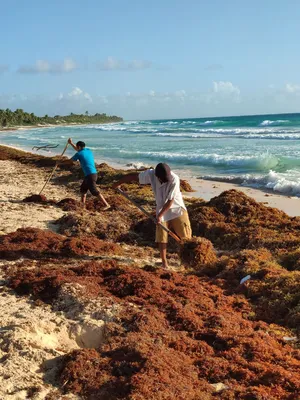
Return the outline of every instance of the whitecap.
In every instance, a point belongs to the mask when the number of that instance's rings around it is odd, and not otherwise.
[[[282,124],[288,123],[291,121],[287,120],[273,120],[275,121],[269,120],[265,120],[260,123],[260,126],[266,126]]]

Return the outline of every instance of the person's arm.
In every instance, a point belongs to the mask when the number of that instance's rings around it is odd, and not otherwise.
[[[70,139],[69,137],[68,142],[76,151],[76,154],[72,157],[71,158],[66,160],[66,159],[59,160],[58,159],[57,164],[64,166],[62,165],[69,166],[75,163],[74,162],[78,161],[77,150],[77,149],[73,142],[71,138]]]
[[[174,201],[174,199],[170,199],[172,200],[168,200],[165,204],[162,209],[159,213],[157,217],[157,223],[161,223],[161,220],[163,216],[171,207]]]
[[[73,148],[76,152],[77,150],[76,145],[73,143],[71,138],[68,139],[68,144],[70,144]]]
[[[117,182],[112,185],[113,188],[115,189],[121,185],[122,184],[126,183],[139,182],[139,173],[132,173],[124,176]]]

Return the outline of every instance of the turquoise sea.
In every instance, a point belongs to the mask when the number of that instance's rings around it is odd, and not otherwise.
[[[269,189],[286,194],[300,196],[300,114],[265,115],[210,118],[200,118],[140,121],[127,121],[120,123],[80,126],[41,128],[0,133],[0,143],[29,150],[34,146],[50,144],[59,144],[56,153],[61,152],[69,136],[75,141],[82,140],[94,151],[97,162],[107,162],[111,161],[125,165],[129,164],[153,166],[160,161],[168,163],[177,170],[184,169],[185,175],[189,172],[192,176],[215,180],[234,182],[253,187]],[[68,148],[68,155],[73,155],[73,151]],[[47,154],[41,150],[40,154]],[[55,153],[54,149],[49,155]]]

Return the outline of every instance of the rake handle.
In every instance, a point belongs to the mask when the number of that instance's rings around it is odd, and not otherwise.
[[[40,196],[41,194],[51,179],[54,173],[58,166],[58,162],[56,162],[56,164],[53,169],[51,173],[47,179],[42,189],[39,194]],[[61,155],[61,157],[62,157],[67,149],[67,148],[69,144],[68,141]]]
[[[115,189],[121,194],[128,200],[133,204],[142,212],[151,219],[154,223],[158,225],[172,237],[172,238],[178,242],[181,242],[181,239],[174,233],[169,229],[162,224],[161,223],[157,223],[157,220],[148,212],[141,206],[139,205],[125,193],[120,189],[118,188]]]

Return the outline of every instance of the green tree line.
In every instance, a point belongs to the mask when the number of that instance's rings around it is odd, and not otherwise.
[[[7,108],[6,110],[0,109],[0,126],[5,127],[22,126],[35,125],[39,124],[44,125],[49,124],[58,125],[71,123],[86,124],[92,123],[96,123],[119,122],[124,120],[117,116],[110,116],[103,113],[97,113],[93,115],[89,115],[88,111],[85,112],[85,114],[76,114],[72,113],[66,116],[61,116],[57,115],[53,117],[46,115],[42,117],[37,116],[33,113],[28,113],[21,109],[17,109],[13,111]]]

